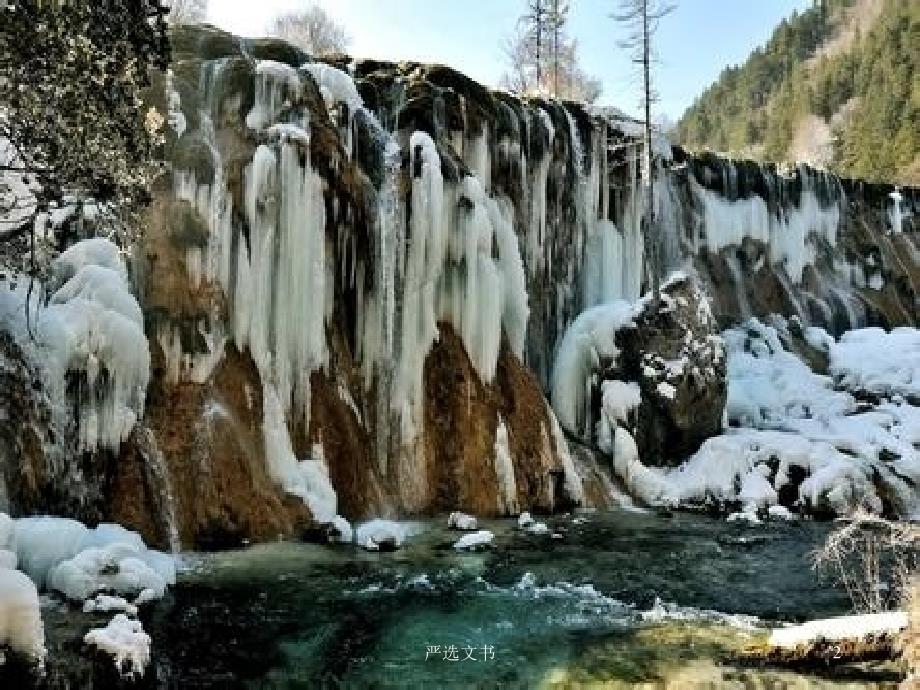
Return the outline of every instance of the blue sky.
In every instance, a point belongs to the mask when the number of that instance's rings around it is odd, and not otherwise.
[[[355,56],[440,62],[451,65],[483,83],[495,85],[506,67],[500,45],[503,38],[512,33],[525,0],[319,0],[318,4],[347,28],[352,39],[351,52]],[[657,111],[675,121],[698,93],[716,78],[725,64],[741,62],[755,46],[765,41],[781,18],[810,5],[810,0],[678,0],[677,10],[662,21],[657,41],[660,63],[656,69],[657,89],[661,97]],[[569,32],[578,39],[583,68],[603,81],[604,89],[601,102],[637,114],[641,83],[626,55],[616,45],[624,30],[607,17],[618,5],[617,0],[574,0]],[[241,35],[262,35],[268,22],[277,13],[304,6],[305,0],[210,0],[209,21]]]

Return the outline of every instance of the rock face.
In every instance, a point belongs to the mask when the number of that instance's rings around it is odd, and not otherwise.
[[[484,516],[609,504],[616,489],[588,452],[570,456],[562,432],[599,444],[604,381],[635,385],[610,394],[611,403],[640,399],[614,424],[627,423],[646,463],[674,465],[720,428],[726,387],[714,325],[751,314],[782,313],[838,331],[856,324],[915,324],[917,315],[915,232],[920,193],[844,180],[804,167],[788,172],[708,155],[693,157],[656,140],[654,202],[660,227],[647,242],[641,218],[647,188],[636,152],[638,126],[617,112],[493,92],[445,66],[371,61],[317,61],[279,40],[243,40],[213,29],[179,27],[173,35],[174,68],[160,78],[149,98],[168,118],[167,140],[172,166],[149,209],[147,234],[133,250],[129,267],[150,347],[151,373],[144,414],[118,450],[80,453],[74,482],[46,470],[67,439],[47,438],[24,360],[12,375],[7,418],[24,422],[2,432],[14,455],[2,456],[8,502],[15,513],[49,511],[123,522],[154,543],[209,548],[303,533],[339,514],[351,519],[461,510]],[[589,352],[582,368],[595,379],[581,420],[547,404],[563,343],[580,315],[621,301],[636,303],[651,280],[679,267],[698,278],[672,281],[663,295],[668,309],[639,308],[632,328],[609,330],[617,361]]]

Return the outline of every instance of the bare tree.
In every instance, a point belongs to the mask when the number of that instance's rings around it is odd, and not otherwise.
[[[532,44],[534,52],[534,63],[536,71],[536,84],[538,88],[542,86],[544,77],[543,64],[545,57],[545,44],[548,22],[548,11],[547,0],[528,0],[527,12],[519,18],[519,26],[523,28],[523,34]]]
[[[549,0],[549,5],[547,13],[547,28],[551,38],[550,52],[552,57],[553,79],[553,93],[558,95],[560,86],[559,81],[561,52],[565,47],[565,38],[564,31],[568,20],[569,4],[566,0]]]
[[[655,299],[659,298],[659,285],[655,270],[657,266],[657,238],[653,237],[655,233],[654,202],[653,186],[652,105],[657,99],[652,82],[652,65],[656,60],[652,42],[661,19],[673,11],[677,5],[667,3],[662,0],[620,0],[620,11],[610,16],[627,28],[628,36],[618,42],[618,46],[630,50],[633,62],[641,67],[643,82],[643,96],[642,103],[645,113],[645,133],[644,142],[647,185],[646,222],[646,247],[652,250],[648,253],[654,268],[650,271]]]
[[[831,575],[837,584],[844,588],[859,613],[878,613],[904,604],[910,590],[910,583],[920,561],[920,527],[911,523],[889,521],[879,517],[863,513],[859,513],[840,521],[841,526],[829,535],[823,547],[812,554],[815,568]]]
[[[169,4],[170,8],[169,19],[170,24],[176,25],[189,24],[199,24],[204,22],[207,16],[208,0],[172,0]]]
[[[333,19],[320,6],[310,3],[304,10],[284,14],[275,18],[270,27],[270,34],[284,39],[300,47],[312,55],[322,55],[346,52],[351,40],[345,29]]]
[[[502,49],[506,56],[508,69],[501,78],[500,85],[517,93],[547,93],[557,97],[589,103],[593,103],[601,93],[601,82],[586,74],[578,64],[577,41],[568,39],[564,30],[569,4],[560,0],[544,0],[543,28],[538,32],[534,26],[535,18],[539,16],[535,7],[528,5],[528,12],[519,20],[515,34],[503,41]]]

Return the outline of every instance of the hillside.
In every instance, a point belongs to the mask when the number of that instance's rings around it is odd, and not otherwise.
[[[742,66],[728,66],[683,115],[677,126],[677,141],[691,149],[707,148],[743,156],[776,161],[802,160],[854,177],[911,184],[920,184],[920,79],[917,69],[920,58],[920,2],[897,0],[817,0],[812,7],[781,22],[767,43],[753,52]]]

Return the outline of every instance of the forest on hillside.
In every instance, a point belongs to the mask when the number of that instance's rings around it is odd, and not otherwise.
[[[920,58],[920,3],[897,0],[818,0],[807,10],[782,21],[765,45],[757,48],[741,66],[728,66],[713,85],[703,92],[677,123],[677,140],[690,149],[706,148],[742,156],[775,161],[806,160],[847,176],[920,185],[920,78],[917,68]]]

